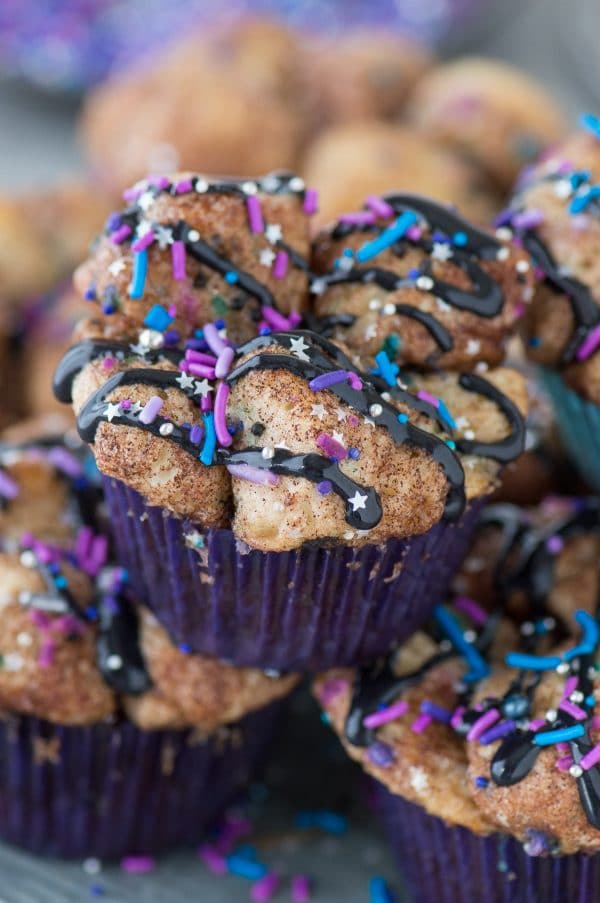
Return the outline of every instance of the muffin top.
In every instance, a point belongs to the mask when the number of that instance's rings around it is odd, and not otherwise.
[[[504,343],[525,311],[533,291],[534,275],[528,256],[509,242],[473,226],[451,209],[418,195],[394,194],[368,198],[362,211],[341,216],[335,226],[318,234],[314,245],[313,266],[317,274],[312,283],[316,313],[333,327],[333,335],[370,360],[385,342],[393,348],[398,362],[426,369],[474,369],[478,363],[496,365],[504,358]]]
[[[104,317],[113,320],[106,328],[116,333],[132,335],[142,324],[164,333],[166,342],[176,345],[179,339],[193,338],[194,330],[210,320],[224,320],[234,341],[242,341],[256,334],[256,324],[263,320],[280,325],[296,324],[308,301],[307,261],[309,250],[309,217],[316,208],[316,193],[305,188],[303,180],[289,173],[273,173],[257,180],[210,180],[198,175],[182,173],[145,180],[124,193],[128,204],[122,211],[111,214],[90,258],[77,269],[74,282],[81,295],[99,306]]]
[[[401,382],[388,356],[378,356],[378,373],[368,374],[356,367],[340,346],[309,330],[269,331],[234,350],[224,330],[207,323],[192,347],[152,349],[92,336],[97,324],[90,324],[91,336],[68,351],[55,376],[55,391],[63,401],[73,400],[81,437],[92,444],[100,472],[128,483],[148,500],[207,528],[231,525],[241,540],[262,551],[283,551],[313,541],[361,545],[424,532],[443,517],[458,518],[467,499],[483,496],[494,487],[499,466],[522,452],[527,403],[525,382],[517,372],[501,368],[480,374],[416,376],[410,386]]]
[[[490,222],[502,203],[495,192],[472,164],[447,148],[442,147],[426,135],[398,122],[376,121],[371,115],[350,121],[333,124],[320,133],[307,147],[303,160],[302,172],[308,183],[319,189],[319,209],[316,220],[319,225],[327,226],[341,215],[354,210],[370,195],[378,196],[394,187],[397,192],[408,191],[434,197],[445,204],[454,204],[476,222]]]
[[[31,715],[61,724],[91,724],[110,718],[127,717],[143,729],[194,727],[207,734],[288,693],[296,682],[296,676],[272,677],[253,669],[239,669],[192,654],[174,644],[149,612],[136,605],[128,587],[127,572],[111,563],[109,537],[97,529],[98,518],[83,510],[76,520],[69,511],[64,488],[47,461],[58,445],[11,449],[11,465],[3,470],[4,502],[0,527],[0,605],[3,613],[0,625],[0,706],[3,711]],[[29,530],[23,530],[22,505],[27,505],[31,514],[44,505],[48,510],[47,520],[27,519]],[[12,485],[8,498],[8,479]],[[50,498],[55,510],[50,512]]]
[[[535,159],[541,151],[561,138],[565,128],[563,115],[551,96],[525,72],[498,60],[474,57],[463,57],[438,66],[425,75],[418,84],[411,98],[409,116],[411,121],[437,141],[458,151],[474,162],[503,190],[509,189],[522,166]]]
[[[219,27],[193,32],[174,42],[167,41],[163,52],[153,53],[146,64],[137,63],[90,91],[85,101],[80,126],[82,143],[97,178],[113,189],[122,189],[134,178],[170,167],[199,167],[210,173],[258,173],[277,166],[294,166],[305,124],[300,113],[304,92],[299,83],[300,54],[295,34],[280,23],[268,19],[246,18]]]
[[[517,236],[534,261],[540,279],[525,321],[529,357],[537,363],[559,369],[567,383],[582,396],[596,403],[600,402],[600,271],[597,249],[600,245],[600,222],[597,196],[600,176],[600,124],[595,117],[588,115],[582,118],[585,129],[569,138],[522,175],[509,208],[498,218],[504,230]]]
[[[422,805],[430,813],[479,833],[504,832],[519,838],[530,855],[596,852],[600,849],[600,798],[597,791],[600,745],[598,736],[600,687],[596,662],[600,640],[596,592],[593,614],[564,602],[556,615],[544,605],[550,591],[563,583],[563,597],[576,600],[576,585],[564,585],[565,553],[569,561],[574,541],[583,537],[599,542],[600,510],[597,500],[562,500],[560,510],[540,513],[539,524],[516,525],[506,516],[507,550],[499,576],[501,594],[506,584],[519,585],[528,605],[515,620],[498,606],[490,613],[470,597],[458,597],[452,605],[438,605],[430,631],[416,635],[389,659],[361,672],[333,671],[317,679],[316,693],[351,755],[395,793]]]

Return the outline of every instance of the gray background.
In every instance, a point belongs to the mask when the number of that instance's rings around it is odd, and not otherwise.
[[[315,903],[367,903],[369,878],[376,873],[385,876],[401,896],[400,884],[380,835],[371,820],[361,794],[359,776],[345,758],[330,732],[320,724],[316,710],[305,693],[295,699],[263,786],[254,789],[270,795],[264,803],[254,805],[257,829],[255,841],[269,866],[287,873],[306,872],[316,877]],[[524,65],[551,87],[574,119],[583,109],[599,109],[593,94],[595,80],[600,85],[596,41],[600,14],[596,0],[513,0],[498,0],[502,11],[481,25],[476,43],[478,49]],[[212,878],[192,853],[177,854],[161,860],[151,877],[126,876],[116,867],[106,867],[95,879],[87,875],[80,864],[46,863],[0,845],[0,901],[4,903],[54,903],[100,899],[112,903],[191,903],[232,903],[249,899],[249,883],[235,877]],[[76,105],[35,93],[25,87],[6,83],[0,85],[0,186],[3,190],[41,184],[83,167],[75,136]],[[341,838],[294,830],[294,813],[305,808],[331,808],[349,812],[350,830]],[[95,882],[103,888],[104,896],[94,898],[89,887]],[[289,891],[285,886],[274,900],[290,900]]]

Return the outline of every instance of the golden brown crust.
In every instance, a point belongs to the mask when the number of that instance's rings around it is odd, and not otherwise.
[[[522,166],[536,157],[541,150],[559,140],[565,132],[565,121],[561,112],[542,86],[527,74],[503,62],[475,57],[466,57],[435,67],[419,82],[412,96],[409,113],[411,121],[433,139],[463,154],[474,162],[504,190],[509,189]]]
[[[473,797],[482,814],[499,828],[509,832],[524,842],[529,841],[531,830],[542,832],[550,843],[557,845],[562,856],[577,852],[596,853],[600,848],[600,832],[589,823],[580,800],[576,782],[568,772],[558,769],[556,763],[561,754],[554,745],[541,750],[531,771],[524,779],[508,787],[497,786],[491,779],[485,788],[478,788],[471,779]],[[543,718],[548,710],[558,708],[564,687],[564,680],[553,671],[543,675],[535,694],[532,718]],[[466,745],[469,762],[469,777],[482,776],[489,778],[491,761],[498,747],[498,742],[484,745],[473,742]],[[478,687],[475,699],[480,700],[488,696],[502,696],[515,673],[500,669]],[[593,734],[594,742],[598,741],[597,730]]]
[[[391,191],[409,191],[435,197],[442,202],[456,204],[460,210],[478,222],[488,222],[499,205],[491,191],[481,184],[481,179],[473,167],[420,134],[401,125],[378,122],[373,119],[363,119],[359,121],[332,126],[315,139],[308,148],[301,168],[307,183],[319,189],[319,211],[316,222],[324,227],[340,215],[357,209],[369,194],[379,195]]]
[[[183,652],[173,644],[166,633],[149,611],[139,609],[141,647],[154,688],[138,697],[130,696],[125,699],[125,708],[130,718],[142,729],[155,729],[194,725],[209,733],[221,725],[236,721],[245,715],[287,695],[298,682],[299,677],[293,674],[280,677],[269,677],[258,669],[248,668],[237,668],[215,660]]]
[[[600,265],[598,261],[598,249],[600,245],[600,220],[584,210],[580,215],[569,212],[573,194],[564,195],[570,171],[589,171],[592,185],[600,181],[600,143],[593,135],[576,133],[548,154],[536,168],[528,174],[513,200],[512,207],[522,213],[534,212],[539,221],[534,230],[535,234],[548,249],[560,271],[584,284],[596,303],[600,305]],[[551,367],[560,366],[564,379],[578,394],[595,403],[600,403],[600,355],[595,353],[583,360],[562,366],[563,357],[576,328],[576,322],[567,296],[541,279],[524,323],[528,344],[528,355],[534,362]],[[563,180],[557,175],[557,171],[566,173]]]
[[[235,285],[229,285],[222,276],[186,255],[186,279],[174,279],[170,244],[153,243],[148,250],[148,273],[142,298],[131,299],[129,291],[132,278],[133,256],[130,241],[115,245],[109,236],[101,235],[91,256],[77,270],[74,278],[75,286],[82,296],[92,289],[100,306],[109,292],[113,307],[132,324],[140,326],[148,312],[155,304],[176,310],[170,327],[184,337],[190,336],[196,328],[221,317],[226,320],[231,338],[240,342],[255,334],[255,304]],[[279,308],[284,314],[305,309],[308,301],[307,277],[303,270],[290,265],[284,278],[276,278],[272,273],[272,264],[261,263],[261,252],[273,252],[273,246],[265,232],[255,233],[250,230],[245,200],[239,196],[218,192],[199,193],[192,191],[176,196],[163,191],[145,206],[143,221],[171,228],[182,220],[220,255],[230,261],[233,269],[245,272],[263,284],[272,294]],[[301,197],[292,193],[276,195],[260,192],[256,195],[260,201],[265,227],[279,225],[283,241],[305,260],[309,252],[308,217],[303,213]],[[171,175],[173,184],[190,177],[189,172]],[[236,302],[241,296],[244,303],[239,311]]]
[[[378,729],[376,739],[392,748],[394,759],[386,768],[375,764],[368,753],[368,749],[352,745],[344,737],[344,726],[351,702],[352,671],[332,671],[316,679],[314,693],[330,717],[332,725],[350,756],[361,764],[364,769],[379,780],[392,792],[422,806],[428,812],[452,824],[460,825],[480,834],[490,833],[494,823],[482,814],[472,800],[467,781],[467,758],[463,742],[446,725],[436,722],[429,725],[426,737],[409,729],[420,713],[420,705],[426,699],[439,700],[444,706],[456,696],[453,687],[461,675],[461,669],[454,660],[431,671],[422,683],[403,694],[403,698],[408,704],[408,710],[401,718]],[[406,667],[415,668],[432,652],[432,643],[424,634],[416,634],[404,647],[399,657]]]

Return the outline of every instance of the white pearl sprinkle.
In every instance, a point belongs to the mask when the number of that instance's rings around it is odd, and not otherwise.
[[[569,667],[568,663],[564,662],[561,662],[556,668],[557,673],[561,674],[565,674],[569,672]]]
[[[380,300],[378,299],[373,299],[369,301],[369,309],[372,310],[376,310],[380,309],[382,305]]]
[[[497,229],[495,233],[496,237],[500,240],[510,240],[512,237],[512,232],[508,227],[502,227]]]
[[[17,642],[20,646],[27,647],[31,645],[32,641],[31,635],[25,632],[20,632],[17,636]]]
[[[159,429],[160,435],[164,436],[168,436],[172,434],[174,430],[173,424],[168,422],[162,424]]]
[[[301,178],[296,176],[291,179],[289,183],[289,188],[293,191],[302,191],[305,186],[304,180]]]
[[[249,195],[255,195],[258,190],[257,184],[251,181],[248,181],[243,183],[241,187],[244,194]]]
[[[24,566],[28,568],[32,568],[36,567],[37,559],[34,553],[30,550],[26,550],[21,553],[20,557],[20,561]]]
[[[189,230],[187,236],[190,241],[195,242],[199,240],[200,238],[200,234],[197,230],[193,229]]]
[[[348,531],[343,534],[343,539],[346,541],[350,541],[353,539],[354,535],[352,531]]]
[[[378,403],[374,403],[369,407],[369,412],[372,417],[377,417],[381,415],[383,410],[382,406]]]
[[[469,643],[473,643],[475,641],[476,637],[476,633],[472,630],[468,630],[463,633],[463,637],[465,641]]]
[[[555,722],[558,716],[557,711],[553,709],[549,709],[546,713],[545,717],[547,721],[552,723]]]
[[[434,281],[428,276],[424,275],[417,278],[416,283],[417,288],[421,290],[428,291],[432,289],[434,285]]]
[[[102,867],[99,860],[91,857],[85,860],[82,865],[83,869],[87,875],[96,875],[100,873]]]
[[[584,694],[580,691],[576,690],[569,697],[570,701],[577,704],[583,702],[584,698]]]
[[[522,273],[529,271],[531,265],[525,260],[521,260],[517,262],[516,267],[517,272]]]
[[[121,668],[123,663],[122,659],[118,654],[113,654],[108,657],[106,661],[107,667],[111,670],[117,670]]]
[[[263,458],[263,459],[268,460],[273,458],[274,456],[274,449],[269,447],[264,447],[262,450],[261,454]]]
[[[498,250],[497,255],[496,254],[497,259],[502,261],[507,259],[509,256],[510,252],[508,248],[504,247],[503,247]]]
[[[196,192],[200,193],[204,193],[209,189],[209,184],[207,180],[198,178],[196,181],[195,188]]]
[[[534,633],[535,629],[534,624],[528,621],[523,623],[521,627],[521,633],[526,636],[530,636]]]
[[[569,772],[572,777],[577,778],[581,777],[583,773],[583,770],[580,765],[574,764],[569,768]]]
[[[393,315],[396,313],[396,306],[392,303],[386,303],[383,308],[383,313],[388,316]]]

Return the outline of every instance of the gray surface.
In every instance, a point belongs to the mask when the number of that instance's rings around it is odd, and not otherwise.
[[[287,872],[305,871],[317,878],[316,903],[367,903],[369,876],[381,873],[399,886],[385,847],[357,795],[351,808],[350,831],[342,838],[303,834],[293,830],[293,815],[299,808],[339,808],[346,805],[349,788],[356,786],[357,775],[324,729],[320,729],[315,710],[297,702],[288,719],[287,738],[276,751],[269,778],[271,798],[258,809],[256,841],[269,865]],[[0,846],[0,903],[59,903],[93,899],[89,885],[95,882],[103,886],[106,903],[190,903],[232,903],[249,899],[249,884],[237,878],[212,878],[193,854],[180,854],[164,858],[150,877],[125,876],[117,867],[104,868],[99,876],[90,879],[79,863],[69,865],[43,862]],[[593,106],[595,46],[591,41],[600,18],[596,0],[579,0],[569,7],[565,0],[520,0],[492,31],[488,31],[479,49],[525,65],[552,88],[574,118],[579,110]],[[82,167],[81,157],[75,143],[75,109],[13,85],[0,86],[0,188],[15,188],[44,182]],[[289,891],[284,887],[275,900],[290,900]]]

